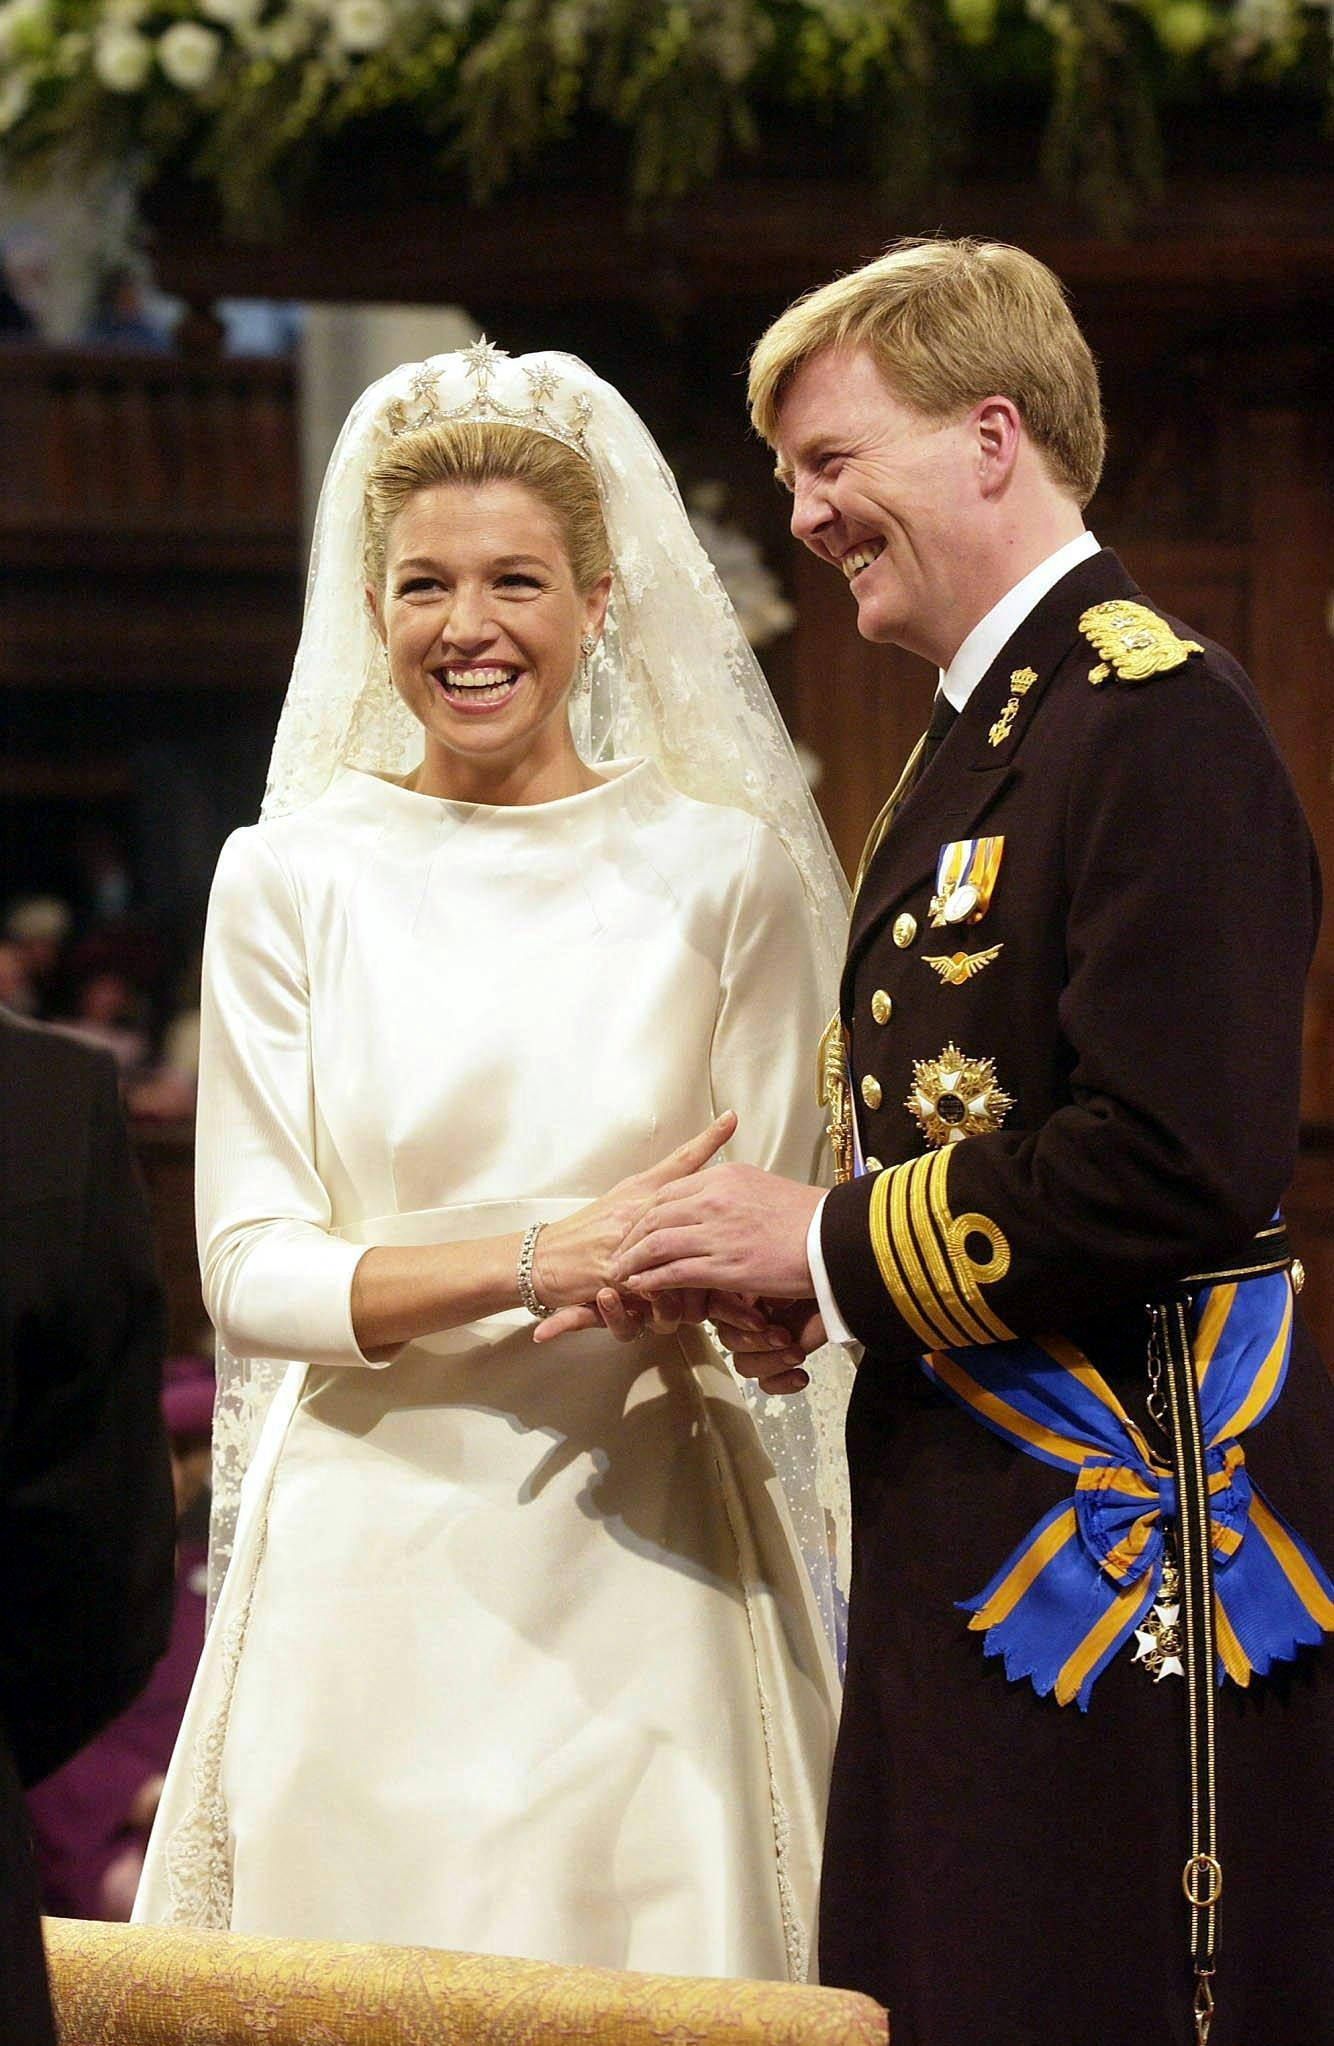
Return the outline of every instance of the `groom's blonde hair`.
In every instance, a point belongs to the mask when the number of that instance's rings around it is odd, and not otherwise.
[[[867,352],[889,388],[903,402],[931,418],[958,416],[989,395],[1011,398],[1055,480],[1083,506],[1097,489],[1106,450],[1097,368],[1054,273],[1019,247],[970,239],[916,238],[897,242],[879,258],[799,299],[760,337],[750,362],[749,401],[753,425],[771,446],[776,439],[783,396],[800,366],[832,347]]]

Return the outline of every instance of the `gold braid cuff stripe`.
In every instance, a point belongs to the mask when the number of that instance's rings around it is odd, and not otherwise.
[[[1011,1252],[1003,1232],[992,1219],[974,1212],[955,1218],[948,1201],[948,1178],[955,1149],[951,1147],[880,1173],[872,1189],[869,1216],[871,1245],[883,1283],[902,1319],[927,1349],[953,1348],[1013,1339],[1013,1331],[988,1307],[981,1287],[999,1282],[1010,1268]],[[985,1260],[973,1257],[968,1244],[979,1237],[988,1245]]]

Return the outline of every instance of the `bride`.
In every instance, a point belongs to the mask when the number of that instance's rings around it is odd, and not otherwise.
[[[635,1340],[605,1278],[618,1243],[655,1188],[718,1150],[806,1179],[818,1153],[813,1051],[835,990],[842,881],[766,688],[651,438],[617,393],[570,356],[510,358],[485,343],[396,371],[363,394],[344,427],[321,496],[303,631],[259,823],[232,836],[218,866],[206,938],[196,1197],[205,1295],[222,1344],[214,1565],[227,1571],[149,1849],[136,1918],[302,1937],[420,1944],[670,1972],[801,1978],[806,1972],[837,1691],[827,1637],[842,1392],[826,1362],[804,1400],[752,1404],[704,1333],[662,1317]],[[534,1316],[597,1299],[605,1327],[535,1347]]]

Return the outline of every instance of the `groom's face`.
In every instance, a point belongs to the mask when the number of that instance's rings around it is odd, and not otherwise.
[[[954,648],[949,643],[969,555],[969,517],[978,499],[977,440],[969,420],[931,419],[896,398],[864,351],[831,349],[809,359],[796,373],[781,403],[776,442],[779,478],[793,493],[791,530],[809,549],[844,573],[857,606],[857,629],[867,640],[901,645],[945,666]]]

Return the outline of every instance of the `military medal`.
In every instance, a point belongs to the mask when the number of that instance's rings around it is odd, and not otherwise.
[[[966,1137],[998,1131],[1015,1100],[998,1085],[994,1060],[970,1058],[951,1042],[936,1058],[914,1062],[913,1084],[904,1104],[915,1118],[927,1143],[937,1148],[956,1143]]]
[[[1164,1536],[1164,1555],[1158,1595],[1142,1625],[1135,1630],[1137,1646],[1132,1660],[1143,1664],[1157,1683],[1169,1675],[1184,1676],[1182,1632],[1180,1626],[1180,1589],[1179,1574],[1173,1554]]]
[[[938,855],[935,892],[930,905],[930,921],[935,928],[978,922],[987,913],[1003,855],[1004,837],[996,836],[952,842],[942,847]]]

